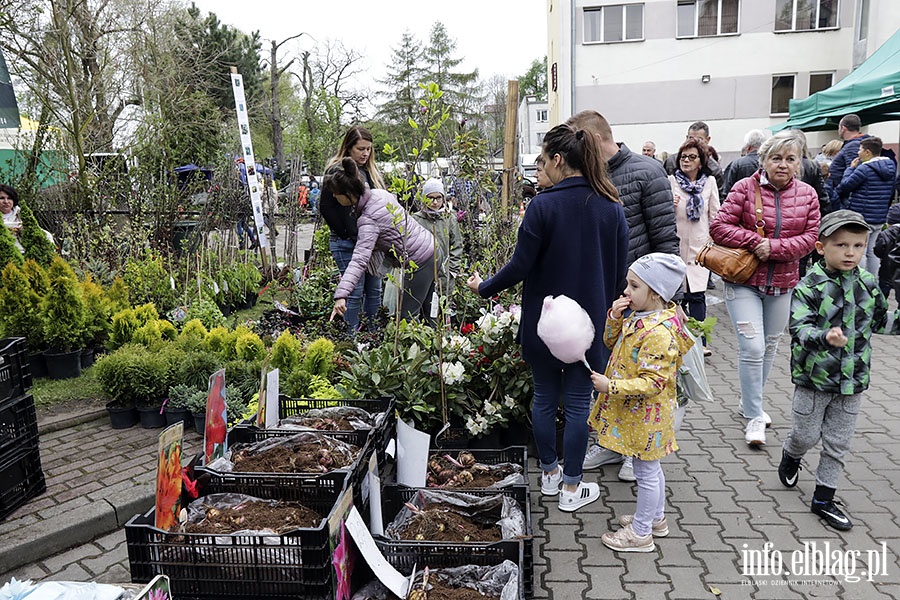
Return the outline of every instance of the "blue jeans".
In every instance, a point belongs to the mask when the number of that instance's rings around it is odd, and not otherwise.
[[[354,332],[358,329],[360,318],[360,307],[368,319],[375,319],[381,302],[381,278],[366,271],[348,297],[346,303],[347,309],[343,317],[350,330]],[[347,240],[331,236],[329,244],[330,250],[341,274],[345,272],[351,260],[355,243],[351,240]]]
[[[776,355],[779,342],[789,318],[791,293],[776,296],[763,294],[757,288],[739,284],[725,283],[725,302],[737,336],[739,353],[738,362],[742,406],[745,417],[749,419],[763,416],[763,392]]]
[[[593,388],[588,370],[579,362],[560,369],[543,365],[531,365],[534,383],[534,399],[532,409],[532,418],[535,442],[541,467],[544,472],[550,472],[558,467],[558,459],[556,452],[556,416],[559,403],[563,404],[566,421],[563,444],[565,463],[563,471],[563,484],[576,485],[581,481],[583,460],[587,448],[588,434],[588,418]]]

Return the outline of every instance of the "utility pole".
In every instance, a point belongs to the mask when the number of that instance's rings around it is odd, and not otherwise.
[[[281,121],[281,110],[278,95],[278,91],[281,75],[291,66],[295,59],[291,59],[284,67],[279,68],[277,62],[277,54],[278,48],[287,42],[305,35],[305,31],[285,39],[280,42],[271,41],[270,58],[270,90],[271,94],[270,115],[274,152],[278,168],[283,168],[284,159],[283,127]]]

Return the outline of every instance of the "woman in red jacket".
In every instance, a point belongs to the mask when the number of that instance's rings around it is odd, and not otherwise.
[[[745,441],[752,446],[765,445],[765,428],[771,424],[771,419],[763,409],[763,391],[776,354],[778,345],[789,317],[791,292],[799,280],[799,260],[813,249],[816,241],[820,217],[818,197],[814,189],[798,179],[802,156],[802,144],[792,130],[777,133],[759,148],[761,170],[735,184],[710,227],[710,234],[715,242],[728,247],[743,248],[753,251],[760,260],[759,268],[744,284],[725,283],[725,302],[738,338],[739,354],[738,363],[741,392],[740,412],[748,421],[745,432]],[[763,211],[761,219],[765,238],[757,233],[756,199],[757,189],[761,195]]]

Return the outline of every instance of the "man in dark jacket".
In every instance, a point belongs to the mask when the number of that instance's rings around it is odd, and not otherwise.
[[[875,254],[875,245],[878,233],[883,227],[892,198],[897,168],[890,158],[881,156],[882,142],[880,138],[868,136],[859,143],[858,156],[850,164],[836,190],[838,196],[845,199],[837,208],[853,210],[863,215],[871,230],[866,251],[866,256],[861,266],[871,273],[878,275],[880,260]]]
[[[845,171],[850,163],[857,157],[860,142],[871,136],[860,133],[861,121],[857,114],[847,114],[839,121],[838,132],[839,137],[844,140],[844,145],[832,161],[829,170],[829,176],[826,182],[826,190],[831,200],[832,205],[836,208],[847,200],[846,196],[840,199],[837,189],[841,182]]]
[[[764,130],[754,129],[745,134],[743,150],[743,155],[739,158],[732,161],[724,171],[724,180],[723,187],[724,195],[720,198],[723,201],[735,183],[741,179],[751,176],[760,168],[758,152],[759,148],[768,136]]]
[[[609,124],[604,117],[595,111],[583,111],[568,119],[567,124],[578,129],[590,130],[599,137],[601,152],[606,160],[610,177],[619,194],[625,213],[629,229],[629,247],[626,261],[629,265],[641,256],[653,252],[661,252],[680,255],[680,243],[676,232],[673,197],[670,183],[659,161],[647,156],[632,152],[624,143],[616,143]]]
[[[724,176],[723,171],[718,162],[718,154],[710,144],[711,139],[708,125],[702,121],[697,121],[689,126],[685,140],[692,138],[703,141],[708,147],[710,155],[707,161],[706,166],[709,171],[711,176],[715,177],[718,187],[720,198],[723,202],[726,196],[724,192]],[[668,175],[674,175],[678,167],[676,161],[677,151],[669,154],[665,164],[665,170]]]

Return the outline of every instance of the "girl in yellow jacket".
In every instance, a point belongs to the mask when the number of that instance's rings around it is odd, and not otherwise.
[[[679,256],[653,252],[632,263],[627,275],[627,285],[623,296],[614,301],[607,316],[604,343],[613,350],[605,375],[593,371],[591,377],[598,396],[588,421],[598,433],[598,444],[632,459],[638,487],[636,512],[619,518],[622,529],[602,535],[602,543],[613,550],[627,552],[650,552],[655,550],[654,538],[669,535],[665,514],[665,484],[660,459],[677,450],[673,418],[676,405],[676,374],[683,355],[693,343],[683,330],[671,300],[684,281],[686,266]],[[626,308],[633,312],[624,317]]]

